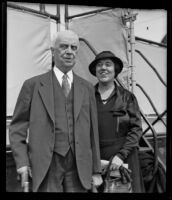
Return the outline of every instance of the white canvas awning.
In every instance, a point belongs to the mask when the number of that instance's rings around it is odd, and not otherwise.
[[[50,19],[33,14],[11,8],[7,8],[7,110],[7,116],[11,116],[13,113],[17,98],[22,85],[25,80],[29,78],[37,75],[47,71],[51,66],[50,36]]]

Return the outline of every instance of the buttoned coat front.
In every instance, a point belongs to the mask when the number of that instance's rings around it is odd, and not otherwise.
[[[54,105],[54,101],[52,81],[53,69],[45,74],[34,77],[25,81],[23,85],[18,98],[9,130],[10,143],[14,158],[16,163],[16,167],[19,168],[23,166],[31,166],[32,172],[32,188],[33,192],[37,191],[48,170],[52,158],[55,140],[55,126]],[[97,120],[96,99],[95,101],[94,89],[90,83],[74,74],[74,125],[75,151],[76,161],[79,177],[83,186],[87,189],[91,189],[91,178],[93,174],[101,171],[99,149],[98,129]],[[28,142],[26,142],[26,138],[28,138]]]

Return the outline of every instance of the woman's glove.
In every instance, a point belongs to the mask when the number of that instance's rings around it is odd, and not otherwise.
[[[122,166],[119,167],[119,171],[121,175],[122,184],[123,182],[124,184],[128,182],[131,182],[132,180],[130,176],[131,174],[131,170],[126,168]]]

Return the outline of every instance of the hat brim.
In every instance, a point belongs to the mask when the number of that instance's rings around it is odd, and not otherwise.
[[[91,62],[89,66],[89,70],[92,75],[96,76],[96,66],[97,62],[101,60],[108,59],[108,58],[112,60],[115,64],[119,64],[115,66],[115,77],[114,77],[115,79],[122,70],[123,68],[123,62],[117,57],[107,57],[105,58],[95,59],[95,60]]]

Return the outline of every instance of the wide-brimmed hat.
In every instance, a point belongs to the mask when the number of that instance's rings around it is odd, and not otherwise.
[[[112,60],[115,64],[115,79],[122,70],[123,68],[123,63],[120,58],[116,57],[115,54],[114,54],[110,51],[102,51],[102,52],[96,55],[95,59],[91,62],[89,66],[89,70],[92,75],[96,76],[96,66],[97,62],[103,59],[107,59],[108,58]]]

